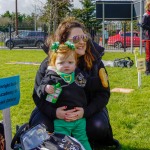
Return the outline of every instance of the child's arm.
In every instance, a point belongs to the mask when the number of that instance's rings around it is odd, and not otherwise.
[[[50,93],[54,91],[54,87],[52,86],[53,82],[51,79],[50,74],[51,76],[51,73],[48,69],[45,75],[41,81],[41,82],[38,88],[37,89],[37,94],[39,97],[43,97],[44,95],[44,97],[48,94],[52,94]]]

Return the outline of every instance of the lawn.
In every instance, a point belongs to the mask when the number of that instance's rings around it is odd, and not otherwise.
[[[150,104],[150,76],[146,76],[143,72],[141,78],[141,87],[138,87],[138,79],[137,70],[134,64],[134,66],[130,68],[106,67],[109,75],[109,80],[111,89],[118,88],[127,88],[134,89],[134,91],[128,94],[117,92],[118,93],[112,92],[111,95],[110,100],[107,106],[109,112],[111,124],[113,129],[114,137],[119,140],[122,146],[122,150],[150,150],[150,112],[149,108]],[[40,65],[24,64],[14,64],[17,62],[28,62],[39,63],[47,56],[44,52],[40,50],[18,50],[12,49],[14,50],[0,50],[0,67],[1,69],[0,78],[7,77],[15,75],[20,75],[21,98],[19,104],[15,106],[11,107],[11,114],[13,135],[15,132],[15,128],[17,124],[22,124],[28,121],[31,113],[35,106],[32,97],[32,93],[34,84],[34,80],[36,72],[39,66]],[[121,58],[127,56],[134,60],[134,54],[126,52],[106,52],[104,56],[103,55],[103,60],[112,60],[112,61],[116,58]],[[0,120],[2,120],[2,113],[0,113]],[[143,53],[142,56],[137,57],[146,57]]]
[[[4,46],[4,42],[1,42],[0,40],[0,46]]]

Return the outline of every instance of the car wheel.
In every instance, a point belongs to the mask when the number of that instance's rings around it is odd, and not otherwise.
[[[37,49],[38,48],[42,48],[43,43],[44,44],[42,41],[38,41],[36,44]]]
[[[121,42],[115,42],[114,44],[114,48],[122,48],[122,46],[123,46]]]
[[[8,41],[6,44],[7,47],[11,49],[14,47],[14,43],[12,41]]]

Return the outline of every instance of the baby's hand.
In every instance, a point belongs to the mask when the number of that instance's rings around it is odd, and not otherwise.
[[[53,86],[51,85],[46,85],[45,90],[48,94],[53,94],[55,91]]]

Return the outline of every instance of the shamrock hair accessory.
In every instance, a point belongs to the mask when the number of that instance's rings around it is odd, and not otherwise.
[[[51,47],[51,50],[55,52],[56,52],[59,47],[60,43],[58,42],[54,42]]]
[[[75,50],[75,47],[73,43],[69,41],[66,41],[65,44],[66,45],[72,50]]]

